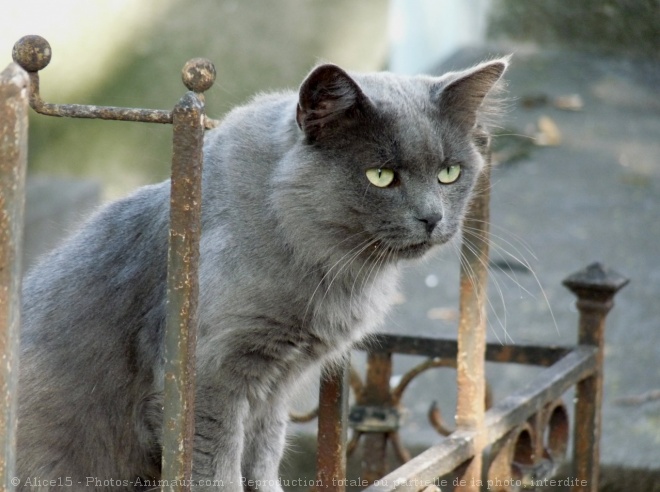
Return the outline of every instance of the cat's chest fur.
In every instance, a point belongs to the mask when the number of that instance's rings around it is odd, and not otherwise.
[[[248,249],[224,248],[222,253],[202,254],[203,266],[200,281],[200,325],[198,347],[198,371],[208,377],[226,374],[228,365],[235,369],[242,367],[241,377],[247,379],[255,397],[262,399],[292,383],[309,368],[339,359],[357,342],[381,324],[390,307],[397,288],[399,269],[396,265],[385,263],[382,254],[365,255],[360,259],[353,253],[341,255],[330,263],[320,265],[300,263],[282,245],[272,244],[277,240],[271,237],[266,258]],[[213,267],[204,258],[214,258],[219,262]]]

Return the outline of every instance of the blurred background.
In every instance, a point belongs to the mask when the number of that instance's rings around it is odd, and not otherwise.
[[[208,113],[216,118],[261,90],[296,88],[309,69],[318,61],[331,61],[352,70],[364,71],[386,69],[410,74],[427,71],[462,47],[483,44],[486,39],[515,39],[526,43],[561,44],[573,48],[584,47],[642,53],[658,53],[657,1],[547,1],[439,0],[280,0],[265,2],[258,0],[199,0],[193,3],[180,0],[99,0],[91,3],[78,0],[25,0],[6,3],[0,25],[0,64],[4,66],[11,61],[11,46],[21,36],[31,33],[40,34],[50,42],[54,53],[51,65],[41,72],[43,97],[48,101],[162,108],[171,108],[183,92],[179,71],[187,59],[201,55],[214,61],[218,71],[217,83],[207,94]],[[104,197],[118,197],[136,186],[162,179],[168,175],[170,128],[152,125],[36,118],[31,119],[30,172],[67,176],[88,177],[102,182]]]
[[[660,296],[660,164],[660,3],[656,0],[298,0],[139,0],[58,0],[6,1],[0,21],[0,67],[10,63],[13,43],[25,34],[39,34],[51,42],[53,61],[41,74],[41,94],[46,101],[170,109],[184,92],[179,73],[186,60],[200,55],[214,61],[218,74],[215,84],[206,94],[207,113],[216,119],[257,92],[296,87],[315,63],[328,60],[351,70],[438,74],[499,55],[514,53],[509,75],[510,112],[494,140],[492,275],[489,336],[493,340],[549,344],[574,343],[576,320],[573,298],[560,285],[562,278],[598,259],[633,279],[609,319],[602,460],[617,467],[660,469],[660,311],[657,300]],[[30,114],[29,169],[26,238],[26,265],[66,234],[98,203],[125,195],[138,186],[166,179],[170,169],[171,127],[155,125],[51,118]],[[458,264],[452,252],[408,269],[397,308],[388,322],[387,331],[455,336]],[[402,433],[412,446],[436,441],[424,418],[431,400],[438,399],[448,421],[454,413],[453,372],[427,374],[409,389],[409,419]],[[489,377],[498,398],[521,386],[530,375],[528,367],[489,368]],[[302,396],[301,410],[313,406],[314,388]],[[413,362],[403,361],[397,370],[399,375]],[[628,490],[658,490],[629,485]],[[313,433],[313,426],[302,426],[303,432]]]

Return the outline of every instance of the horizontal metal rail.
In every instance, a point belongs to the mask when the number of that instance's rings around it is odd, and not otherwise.
[[[597,349],[587,346],[579,346],[553,365],[545,369],[539,374],[522,390],[511,394],[485,413],[485,444],[490,445],[502,438],[510,431],[525,422],[545,405],[554,401],[578,382],[591,375],[595,371],[597,362]],[[473,446],[475,432],[459,429],[443,440],[379,480],[377,484],[367,487],[364,492],[416,492],[432,484],[439,478],[450,473],[474,456],[475,450]]]
[[[378,334],[357,349],[372,353],[393,353],[425,356],[439,358],[455,359],[458,352],[458,345],[456,339],[451,339],[428,337],[418,337],[388,334]],[[553,364],[574,348],[567,346],[508,345],[503,345],[496,343],[488,343],[486,347],[486,360],[492,362],[511,363],[541,366],[549,366]]]
[[[415,492],[423,489],[430,485],[438,478],[450,473],[475,455],[474,442],[475,433],[471,431],[458,430],[437,444],[431,447],[416,457],[401,466],[381,479],[377,483],[366,488],[363,492]]]
[[[12,54],[14,60],[18,63],[28,72],[30,79],[30,105],[36,112],[48,116],[126,121],[149,123],[174,124],[173,112],[168,110],[73,104],[56,104],[44,102],[41,97],[40,92],[39,71],[44,69],[50,63],[52,52],[50,45],[44,38],[34,35],[22,37],[15,45]],[[182,77],[184,84],[189,90],[200,94],[209,89],[215,80],[216,73],[214,65],[206,59],[196,58],[187,62],[182,71]],[[217,126],[218,122],[203,115],[205,129]]]
[[[485,424],[487,431],[487,441],[490,445],[499,439],[516,426],[525,422],[546,404],[557,399],[578,382],[593,374],[597,367],[597,351],[594,347],[586,346],[579,346],[553,365],[545,369],[533,379],[525,388],[506,397],[486,412]]]

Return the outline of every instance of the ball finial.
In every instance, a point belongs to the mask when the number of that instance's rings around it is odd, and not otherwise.
[[[182,79],[184,84],[188,89],[197,93],[201,93],[209,89],[214,83],[216,75],[216,69],[212,62],[203,58],[195,58],[187,61],[182,70]]]
[[[29,35],[23,37],[16,42],[12,51],[12,59],[28,72],[36,72],[46,67],[50,62],[52,53],[50,45],[43,37],[36,35]]]

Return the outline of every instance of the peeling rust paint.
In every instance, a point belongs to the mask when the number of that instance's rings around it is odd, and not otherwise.
[[[488,279],[488,238],[490,174],[490,169],[487,165],[479,177],[476,186],[478,192],[471,202],[468,214],[465,220],[466,226],[475,232],[470,244],[464,243],[461,250],[460,301],[460,312],[457,345],[457,405],[456,424],[459,429],[474,431],[475,455],[467,466],[463,476],[467,481],[466,485],[462,485],[456,488],[462,492],[475,492],[481,488],[474,485],[470,478],[481,476],[482,464],[482,450],[486,447],[484,426],[486,393],[485,370],[486,340],[486,290]]]
[[[348,397],[348,367],[346,363],[341,366],[333,367],[323,378],[321,384],[319,402],[317,469],[316,474],[317,491],[338,492],[344,492],[346,488],[346,432]]]
[[[168,260],[168,308],[165,338],[165,358],[164,419],[163,448],[162,477],[166,484],[184,484],[176,488],[163,486],[163,490],[188,490],[192,472],[192,450],[194,431],[194,390],[197,317],[199,246],[201,231],[201,189],[204,105],[200,97],[192,92],[187,92],[173,111],[174,131],[170,210],[170,234]]]
[[[14,490],[10,480],[15,476],[16,417],[20,315],[21,261],[25,191],[25,179],[27,163],[28,97],[29,79],[26,72],[16,64],[10,64],[0,75],[0,357],[2,361],[0,368],[0,490]]]

